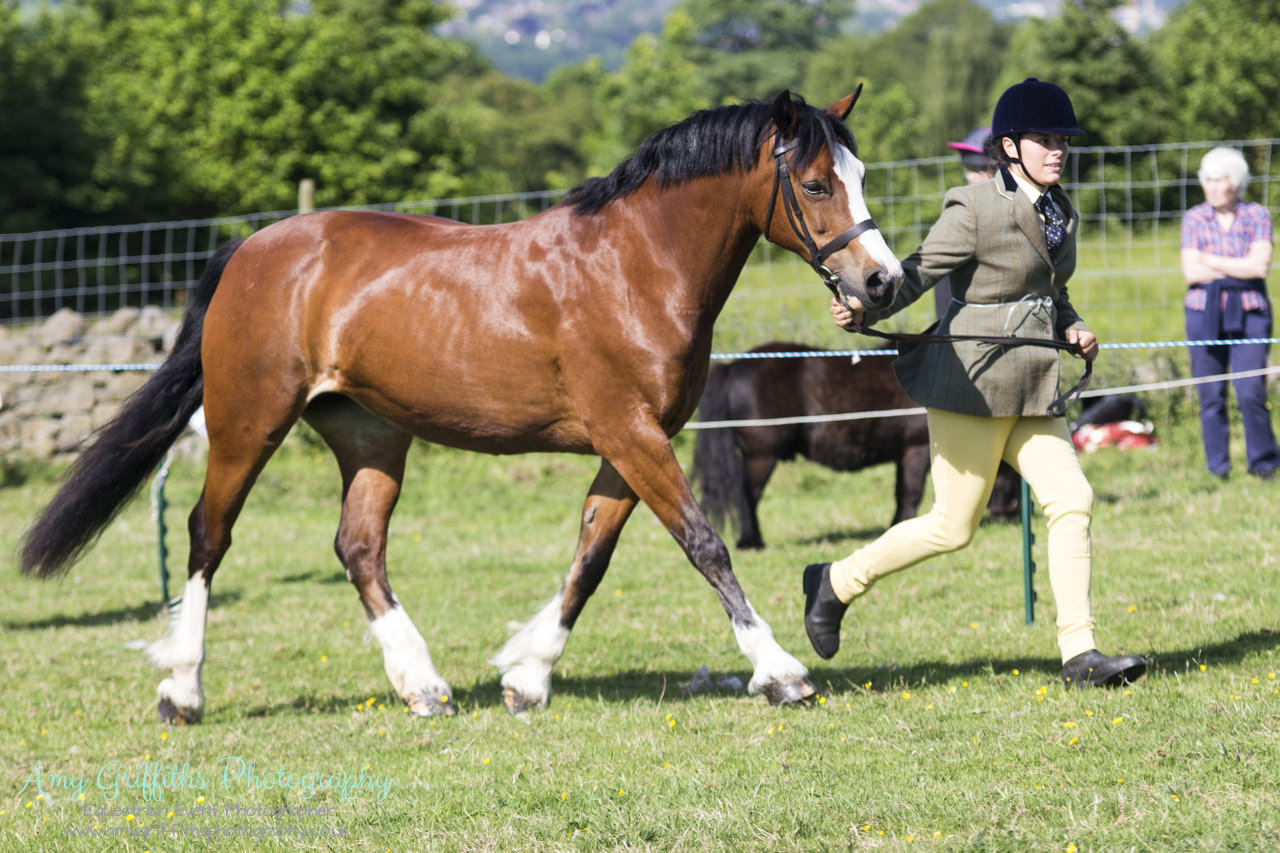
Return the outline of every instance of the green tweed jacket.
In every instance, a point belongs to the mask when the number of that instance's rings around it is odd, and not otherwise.
[[[953,299],[945,315],[928,331],[943,334],[976,334],[1063,339],[1067,328],[1086,328],[1069,301],[1066,283],[1075,269],[1079,218],[1061,188],[1055,186],[1050,193],[1067,220],[1064,241],[1051,257],[1037,210],[1006,170],[1001,170],[993,179],[947,192],[942,213],[917,251],[902,262],[906,280],[890,307],[866,314],[867,323],[876,323],[909,305],[942,278],[949,275]],[[920,405],[979,416],[1043,416],[1058,393],[1061,351],[1032,345],[1002,346],[971,342],[901,345],[893,367],[906,393]]]

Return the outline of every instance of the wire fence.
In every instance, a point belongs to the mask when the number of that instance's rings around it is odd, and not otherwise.
[[[1228,142],[1193,142],[1121,147],[1085,147],[1073,149],[1066,187],[1081,215],[1080,262],[1072,289],[1073,301],[1096,331],[1113,339],[1169,338],[1180,334],[1181,277],[1179,271],[1178,232],[1182,212],[1202,199],[1195,172],[1202,155],[1213,146],[1230,145],[1243,151],[1254,174],[1246,198],[1266,205],[1275,220],[1280,211],[1280,191],[1273,161],[1279,138]],[[0,324],[34,323],[65,306],[90,317],[108,314],[124,306],[156,305],[172,310],[183,306],[204,265],[219,244],[297,213],[289,210],[230,217],[0,235]],[[913,249],[938,216],[945,191],[963,181],[957,157],[939,157],[868,165],[867,188],[873,216],[900,256]],[[508,222],[530,216],[555,204],[564,193],[545,191],[442,200],[407,201],[363,208],[437,215],[477,224]],[[762,242],[751,264],[764,267],[775,287],[755,290],[749,298],[764,299],[801,287],[809,294],[810,275],[794,256]],[[763,330],[743,333],[758,341],[781,333]]]
[[[0,322],[11,325],[35,322],[65,307],[87,316],[107,315],[122,307],[152,305],[168,309],[180,308],[216,247],[231,239],[244,237],[268,225],[296,214],[296,209],[208,219],[66,229],[20,234],[0,234]],[[434,215],[480,224],[507,222],[527,217],[555,204],[563,192],[539,192],[437,200],[410,201],[359,208]]]

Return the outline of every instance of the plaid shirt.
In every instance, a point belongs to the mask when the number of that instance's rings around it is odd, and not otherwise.
[[[1236,206],[1235,217],[1229,230],[1224,232],[1219,226],[1214,209],[1206,202],[1192,207],[1185,214],[1182,221],[1180,248],[1197,249],[1208,254],[1226,257],[1244,257],[1254,242],[1261,240],[1272,241],[1272,225],[1268,210],[1260,204],[1242,201]],[[1240,293],[1242,308],[1246,311],[1266,310],[1268,306],[1265,290],[1245,290]],[[1205,310],[1206,294],[1204,287],[1193,285],[1188,290],[1184,303],[1186,308],[1201,311]],[[1222,296],[1224,308],[1229,296],[1225,291]]]

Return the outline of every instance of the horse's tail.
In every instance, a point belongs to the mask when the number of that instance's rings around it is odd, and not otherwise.
[[[225,266],[242,241],[229,242],[218,249],[208,263],[184,317],[173,350],[147,382],[125,402],[118,414],[102,428],[65,474],[59,491],[26,533],[19,552],[22,572],[45,578],[65,571],[92,543],[158,465],[201,404],[203,396],[201,345],[203,320]]]
[[[737,445],[736,431],[732,428],[712,428],[698,430],[695,441],[690,478],[698,490],[702,509],[714,526],[722,530],[731,508],[738,525],[749,513],[745,464]],[[710,371],[698,408],[699,420],[704,421],[731,420],[734,415],[730,400],[731,378],[728,365],[715,367]]]

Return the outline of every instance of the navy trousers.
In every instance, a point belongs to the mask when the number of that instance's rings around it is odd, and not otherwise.
[[[1233,380],[1244,427],[1247,463],[1250,473],[1280,467],[1280,457],[1267,406],[1265,376]],[[1203,441],[1208,469],[1215,474],[1224,477],[1230,470],[1227,400],[1227,382],[1221,381],[1197,385]],[[1191,370],[1196,377],[1259,369],[1266,367],[1268,344],[1228,345],[1190,348]],[[1272,319],[1269,311],[1245,311],[1243,333],[1222,333],[1219,322],[1209,329],[1205,311],[1185,309],[1187,340],[1212,340],[1238,338],[1265,338],[1271,335]]]

